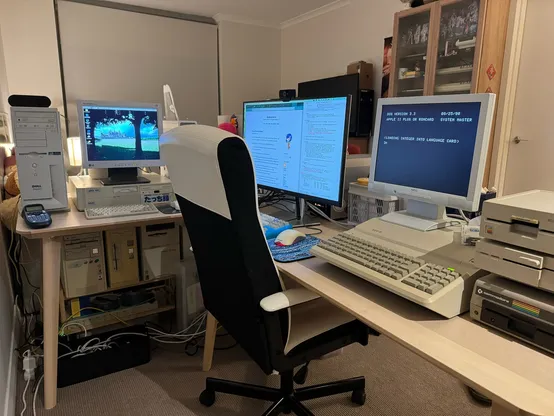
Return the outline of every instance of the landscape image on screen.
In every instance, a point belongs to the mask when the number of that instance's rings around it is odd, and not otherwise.
[[[84,107],[83,111],[88,159],[90,161],[115,161],[138,160],[156,160],[160,158],[159,145],[159,136],[157,111],[153,109],[126,109],[104,108]]]

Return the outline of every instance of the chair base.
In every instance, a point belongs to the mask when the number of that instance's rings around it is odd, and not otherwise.
[[[294,388],[292,371],[281,375],[281,388],[277,389],[213,378],[206,378],[206,388],[199,397],[200,402],[207,407],[212,406],[215,402],[215,392],[224,393],[244,397],[274,402],[262,416],[275,416],[283,413],[288,414],[292,412],[298,416],[315,416],[301,403],[304,401],[343,393],[352,392],[351,401],[358,405],[363,405],[366,399],[365,390],[365,377],[360,377],[297,389]]]

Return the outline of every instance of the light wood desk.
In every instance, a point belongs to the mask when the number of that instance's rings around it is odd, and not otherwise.
[[[24,238],[33,239],[40,239],[42,243],[42,262],[43,266],[42,285],[43,318],[44,334],[44,397],[46,409],[52,409],[56,404],[59,310],[60,270],[60,260],[61,238],[66,235],[103,231],[124,226],[138,226],[146,224],[165,223],[178,221],[182,222],[181,214],[166,215],[161,213],[103,219],[87,220],[83,212],[79,212],[71,203],[71,211],[63,213],[52,213],[52,226],[47,228],[34,230],[29,228],[19,215],[16,232]]]
[[[442,369],[493,400],[492,416],[521,415],[554,415],[554,358],[501,333],[471,321],[468,314],[448,320],[428,310],[318,259],[310,259],[300,262],[283,264],[277,262],[278,270],[343,309],[349,312],[361,321]],[[341,231],[323,225],[323,238],[328,238]],[[213,339],[206,339],[206,346],[213,346]],[[207,351],[205,356],[211,362],[211,352]]]
[[[495,331],[471,322],[467,315],[446,321],[438,315],[339,269],[317,259],[311,259],[302,262],[277,265],[280,271],[355,316],[359,319],[492,399],[494,403],[493,415],[554,415],[554,358]],[[48,229],[30,230],[19,217],[16,232],[26,238],[42,240],[43,278],[44,362],[44,385],[45,407],[51,410],[56,404],[57,368],[61,236],[117,228],[123,226],[182,221],[181,214],[167,215],[161,214],[143,215],[95,220],[88,220],[72,206],[71,212],[53,214],[53,223]],[[213,318],[209,317],[208,332],[214,336],[206,336],[205,369],[211,364],[216,326]],[[328,238],[341,231],[324,225],[323,238]]]

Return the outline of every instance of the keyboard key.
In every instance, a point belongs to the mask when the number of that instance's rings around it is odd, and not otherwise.
[[[426,289],[425,290],[427,293],[434,294],[436,293],[444,287],[440,284],[435,284]]]
[[[358,257],[349,252],[345,252],[344,251],[343,256],[346,258],[352,261],[355,261],[357,258]]]
[[[410,268],[404,264],[399,264],[401,265],[396,266],[400,269],[408,273],[410,273]]]
[[[415,271],[421,267],[417,264],[411,263],[412,264],[408,264],[409,271],[410,273]]]
[[[395,266],[394,266],[390,268],[394,271],[392,272],[398,273],[404,277],[408,275],[409,274],[408,271]]]
[[[393,273],[392,278],[396,280],[401,280],[404,276],[402,274],[398,273]]]
[[[448,280],[444,279],[439,282],[439,283],[443,285],[443,286],[447,286],[450,282]]]
[[[416,288],[419,284],[420,283],[415,280],[410,278],[406,278],[401,282],[412,287]]]

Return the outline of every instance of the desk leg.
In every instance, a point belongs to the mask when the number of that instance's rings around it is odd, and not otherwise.
[[[46,409],[51,409],[56,406],[57,384],[57,364],[58,348],[59,308],[60,272],[60,258],[61,242],[57,239],[44,238],[42,242],[43,277],[42,282],[43,304],[44,346],[44,401]]]
[[[514,411],[510,409],[508,409],[497,403],[492,402],[494,403],[492,405],[491,416],[516,416],[520,415],[520,412]]]
[[[207,320],[205,338],[204,352],[203,359],[203,371],[208,371],[211,369],[215,345],[216,336],[217,328],[217,321],[211,313],[207,312]]]

